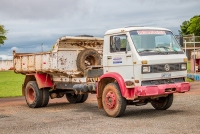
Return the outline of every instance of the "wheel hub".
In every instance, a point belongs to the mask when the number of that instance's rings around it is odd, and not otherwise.
[[[95,65],[95,58],[92,56],[88,56],[87,58],[86,56],[85,62],[85,66],[88,66]]]
[[[28,98],[32,103],[34,101],[35,97],[34,91],[31,87],[28,91]]]
[[[106,104],[109,109],[111,109],[115,108],[116,104],[116,95],[111,91],[109,91],[106,95]]]

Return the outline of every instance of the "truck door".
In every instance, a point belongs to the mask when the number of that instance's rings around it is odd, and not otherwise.
[[[110,37],[110,51],[108,52],[107,59],[105,56],[105,58],[107,61],[107,67],[105,68],[107,72],[116,72],[120,74],[125,79],[129,80],[134,78],[133,69],[133,55],[130,49],[129,43],[125,34],[121,35],[117,35],[113,36]]]

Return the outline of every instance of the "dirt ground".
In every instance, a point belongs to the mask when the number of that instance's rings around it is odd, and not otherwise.
[[[180,94],[175,94],[174,101],[173,105],[167,110],[163,111],[158,111],[153,108],[150,104],[143,106],[127,106],[126,110],[123,116],[119,118],[108,117],[102,109],[98,109],[95,95],[89,95],[89,99],[84,103],[80,104],[72,104],[68,103],[65,97],[58,99],[54,99],[50,101],[47,107],[43,108],[32,109],[27,106],[24,97],[8,98],[0,98],[0,134],[14,134],[18,133],[23,134],[31,133],[30,134],[60,134],[99,133],[107,134],[114,133],[132,133],[163,134],[167,134],[171,133],[176,134],[188,134],[186,133],[199,134],[200,132],[200,82],[193,82],[191,85],[191,91],[186,93]]]

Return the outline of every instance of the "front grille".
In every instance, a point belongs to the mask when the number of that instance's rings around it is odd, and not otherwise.
[[[165,67],[166,64],[161,64],[157,65],[151,65],[151,72],[154,73],[162,72],[166,72]],[[170,71],[180,71],[181,69],[181,63],[176,63],[172,64],[168,64],[170,68],[169,72]]]
[[[186,65],[186,63],[170,63],[168,64],[161,64],[147,65],[143,65],[141,69],[142,74],[151,73],[155,73],[168,72],[179,71],[183,71],[183,69],[181,69],[181,65],[184,64]],[[144,66],[149,66],[150,68],[150,72],[143,72],[143,67],[146,67]],[[188,68],[184,69],[185,70]],[[167,70],[166,68],[167,66]]]

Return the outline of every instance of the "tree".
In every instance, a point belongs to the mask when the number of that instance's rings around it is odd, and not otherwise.
[[[195,36],[200,36],[200,15],[198,16],[194,16],[194,17],[190,19],[189,25],[187,31],[192,34],[193,32]]]
[[[193,35],[198,36],[200,36],[200,15],[197,15],[193,17],[188,21],[184,21],[180,27],[181,31],[179,31],[181,35],[195,34]]]
[[[180,25],[181,31],[178,32],[182,35],[186,35],[191,33],[188,33],[187,28],[188,30],[189,22],[190,21],[185,21],[181,24],[183,25]]]
[[[4,44],[4,40],[6,40],[7,39],[5,35],[7,32],[7,30],[5,30],[3,25],[0,25],[0,45],[3,45]]]

